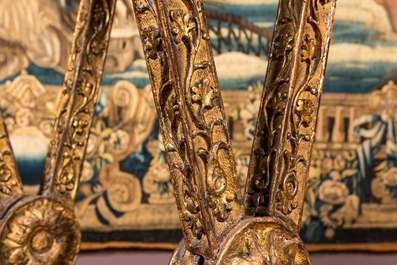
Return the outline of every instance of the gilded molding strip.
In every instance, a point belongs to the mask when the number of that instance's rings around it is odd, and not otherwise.
[[[289,223],[295,232],[299,231],[306,190],[306,182],[310,159],[315,133],[315,127],[324,78],[326,64],[332,29],[336,0],[304,0],[300,1],[280,0],[278,14],[275,26],[269,63],[256,128],[252,150],[246,189],[246,214],[256,216],[277,216]]]
[[[12,149],[7,131],[5,125],[2,111],[0,110],[0,217],[2,217],[9,207],[19,198],[23,195],[23,191],[22,184],[19,174],[14,154]]]
[[[192,253],[211,257],[223,234],[242,218],[243,205],[236,174],[236,170],[217,77],[203,7],[202,1],[162,0],[155,1],[147,0],[133,0],[134,7],[144,49],[155,102],[168,162],[172,176],[176,199],[187,247]]]
[[[116,0],[82,0],[80,6],[74,36],[73,43],[59,105],[54,129],[51,139],[40,190],[40,194],[54,196],[72,209],[79,184],[79,179],[85,155],[88,139],[96,104],[100,94],[100,85],[115,7]]]

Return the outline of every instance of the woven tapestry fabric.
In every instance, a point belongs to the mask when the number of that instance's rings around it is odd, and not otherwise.
[[[316,137],[310,169],[301,232],[301,237],[312,250],[397,250],[397,2],[393,0],[338,0],[334,28],[318,122]],[[144,57],[131,4],[118,0],[99,101],[96,107],[76,204],[75,212],[83,233],[83,249],[114,247],[174,248],[181,239],[182,234],[169,171],[161,138]],[[0,9],[10,15],[0,17],[0,83],[1,105],[26,194],[34,194],[38,191],[67,63],[79,1],[43,0],[0,1]],[[244,188],[255,125],[268,59],[268,52],[278,5],[278,0],[204,0],[218,74],[235,156],[240,184]]]

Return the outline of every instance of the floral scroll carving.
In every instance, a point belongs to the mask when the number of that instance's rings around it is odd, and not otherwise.
[[[16,199],[20,198],[23,194],[21,186],[21,182],[19,178],[17,166],[5,126],[2,112],[0,109],[0,203],[0,213],[3,214],[6,210],[13,202]]]
[[[59,105],[54,129],[45,165],[45,170],[40,189],[42,194],[50,194],[54,193],[71,206],[75,203],[68,198],[75,198],[78,186],[80,173],[83,163],[96,102],[99,100],[100,84],[109,37],[115,1],[99,0],[91,3],[87,1],[82,1],[77,22],[72,49],[62,91],[62,95]]]
[[[10,168],[5,164],[4,160],[4,156],[9,155],[10,153],[6,151],[2,151],[0,154],[0,192],[6,195],[10,195],[13,191],[12,192],[13,187],[17,185],[17,184],[16,180],[12,178],[12,172]]]
[[[261,216],[278,212],[281,217],[285,217],[292,222],[293,226],[300,226],[298,213],[303,204],[305,185],[305,180],[310,159],[310,152],[314,137],[314,129],[322,84],[317,81],[322,79],[325,69],[324,58],[326,58],[329,41],[329,37],[324,34],[328,26],[326,22],[334,7],[333,1],[325,1],[312,0],[299,3],[285,0],[280,2],[280,15],[282,19],[278,20],[275,27],[275,34],[270,58],[269,69],[266,80],[261,109],[258,119],[249,173],[252,177],[247,180],[247,214]]]
[[[177,200],[185,235],[192,247],[201,253],[212,255],[212,243],[233,220],[240,218],[241,206],[238,184],[235,178],[236,171],[219,90],[219,85],[214,75],[214,65],[201,1],[193,1],[173,3],[166,1],[157,1],[155,6],[149,1],[134,1],[135,9],[149,71],[160,124]]]
[[[185,238],[175,252],[170,264],[238,264],[271,263],[274,258],[286,264],[311,264],[308,254],[297,234],[299,229],[311,149],[331,30],[335,1],[307,0],[303,1],[281,0],[273,38],[268,72],[257,124],[248,177],[244,215],[238,186],[234,159],[210,46],[206,22],[204,17],[202,1],[135,0],[134,4],[150,78],[177,203]],[[247,226],[257,231],[244,230]]]

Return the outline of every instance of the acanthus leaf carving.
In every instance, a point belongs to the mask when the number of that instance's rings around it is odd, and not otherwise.
[[[182,10],[178,9],[176,10],[172,10],[170,11],[170,15],[172,22],[170,26],[171,27],[171,31],[174,36],[174,40],[177,44],[183,41],[191,41],[193,37],[191,34],[191,31],[196,28],[196,24],[193,20],[192,16],[190,12],[185,12],[185,14]]]
[[[143,29],[142,34],[146,48],[146,53],[148,57],[152,59],[156,59],[159,51],[162,50],[160,33],[157,27],[156,27],[152,25],[148,27]]]

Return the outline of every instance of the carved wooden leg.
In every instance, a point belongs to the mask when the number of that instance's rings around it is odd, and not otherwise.
[[[23,197],[22,187],[8,138],[1,117],[0,138],[0,194],[1,206],[0,210],[3,217],[0,222],[0,264],[71,264],[75,262],[80,245],[81,236],[79,226],[73,211],[81,171],[85,156],[88,138],[96,104],[99,97],[100,85],[116,0],[81,0],[72,47],[57,115],[55,126],[51,140],[46,162],[39,195]]]
[[[306,187],[306,181],[326,63],[335,9],[335,0],[280,0],[266,79],[252,151],[244,203],[239,192],[235,166],[217,78],[203,9],[202,0],[133,0],[144,49],[168,161],[173,180],[174,189],[184,234],[184,238],[171,260],[170,264],[311,264],[308,253],[298,235]]]
[[[109,38],[116,0],[86,0],[81,2],[71,51],[61,97],[59,104],[53,133],[51,139],[40,190],[40,194],[55,197],[72,209],[74,204],[79,182],[79,178],[83,164],[89,135],[96,104],[99,98],[100,86]]]
[[[301,217],[306,189],[306,177],[308,172],[312,147],[314,139],[317,116],[324,77],[335,7],[335,1],[307,0],[301,1],[281,0],[275,27],[269,64],[260,108],[257,121],[246,187],[246,214],[252,216],[259,216],[270,215],[280,217],[290,224],[294,231],[299,232]]]
[[[197,254],[213,257],[223,234],[242,218],[243,205],[236,174],[235,166],[221,98],[204,15],[201,1],[152,1],[136,0],[134,6],[144,48],[150,76],[168,162],[172,176],[178,208],[188,249]]]
[[[23,196],[23,191],[21,179],[20,179],[16,162],[15,157],[13,152],[5,125],[3,115],[0,108],[0,216],[3,216],[9,207],[17,200]]]

